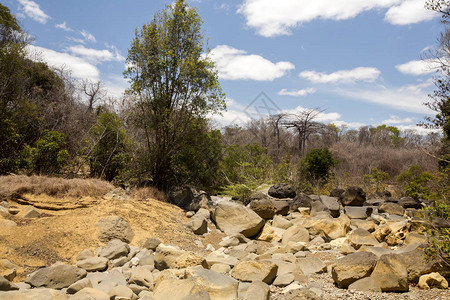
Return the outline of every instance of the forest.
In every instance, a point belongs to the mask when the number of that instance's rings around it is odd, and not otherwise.
[[[227,194],[243,200],[260,185],[282,182],[290,183],[296,190],[308,193],[327,194],[335,188],[357,185],[372,193],[390,190],[401,196],[425,199],[449,199],[450,116],[449,87],[450,31],[445,28],[439,39],[438,53],[432,53],[441,66],[435,77],[436,91],[423,103],[437,113],[418,125],[435,130],[425,134],[385,125],[367,126],[356,129],[318,122],[318,117],[325,108],[310,108],[291,115],[279,113],[252,120],[246,124],[219,128],[210,119],[211,114],[219,114],[226,109],[225,98],[212,62],[204,53],[206,49],[201,27],[202,21],[198,12],[184,1],[178,1],[153,17],[153,21],[137,30],[127,57],[127,69],[124,74],[131,84],[121,99],[110,97],[101,81],[79,80],[72,78],[68,70],[51,68],[28,52],[29,37],[6,6],[0,6],[0,174],[33,174],[51,176],[101,178],[125,187],[153,186],[167,192],[171,187],[188,185],[216,194]],[[429,1],[428,8],[441,13],[443,26],[448,22],[449,10],[441,1]]]

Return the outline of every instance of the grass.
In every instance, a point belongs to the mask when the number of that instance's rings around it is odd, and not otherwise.
[[[100,197],[102,196],[114,188],[114,186],[109,182],[97,179],[68,179],[51,177],[39,176],[10,175],[8,176],[0,176],[0,200],[14,200],[19,198],[25,194],[34,194],[38,195],[45,194],[54,197],[65,197],[80,198],[89,196],[92,197]]]
[[[155,199],[162,202],[167,202],[167,199],[165,193],[161,191],[154,187],[143,187],[141,188],[137,188],[132,191],[132,197],[137,200],[144,201],[150,200],[151,199]]]

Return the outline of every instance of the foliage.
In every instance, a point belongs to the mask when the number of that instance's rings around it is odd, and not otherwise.
[[[24,158],[25,162],[29,169],[38,174],[43,175],[43,174],[48,175],[57,173],[61,171],[62,167],[66,164],[69,157],[69,153],[65,148],[65,135],[57,131],[45,131],[43,137],[36,142],[34,148],[26,145],[22,153],[22,157]]]
[[[384,190],[384,182],[385,182],[390,179],[389,178],[389,174],[385,172],[381,171],[376,168],[372,168],[371,172],[368,174],[364,175],[364,182],[368,184],[375,187],[375,191],[378,192]]]
[[[432,174],[427,171],[423,171],[422,167],[415,165],[411,165],[408,170],[403,172],[396,177],[396,181],[405,185],[404,190],[405,195],[411,197],[415,199],[429,199],[431,195],[431,192],[428,185],[430,181],[434,178]]]
[[[299,168],[299,178],[307,181],[314,186],[319,186],[325,184],[328,180],[331,174],[331,169],[337,165],[338,161],[334,159],[331,153],[327,147],[322,149],[314,149],[307,153],[306,155],[300,163]]]
[[[127,92],[131,99],[133,108],[135,126],[143,129],[148,153],[148,172],[157,187],[166,188],[177,181],[175,176],[178,172],[173,164],[174,161],[179,161],[181,145],[189,144],[185,140],[192,138],[188,135],[193,132],[192,127],[197,125],[198,119],[204,119],[208,114],[218,112],[225,108],[224,96],[220,87],[217,74],[213,67],[213,63],[204,56],[203,37],[201,30],[202,21],[196,9],[189,7],[185,0],[178,0],[156,15],[150,24],[144,25],[141,30],[136,30],[136,35],[131,44],[127,59],[128,68],[124,74],[131,82],[131,87]]]
[[[429,234],[430,238],[429,245],[425,250],[427,254],[432,258],[439,258],[450,268],[450,205],[448,201],[435,201],[433,206],[426,208],[429,218],[430,223],[425,226],[425,231]],[[441,222],[445,222],[444,226],[437,226],[433,225],[433,221],[436,217],[441,218]]]
[[[91,167],[91,176],[103,178],[109,181],[111,181],[118,175],[119,171],[125,167],[127,159],[127,143],[128,143],[125,130],[119,116],[111,112],[103,112],[98,117],[97,122],[92,129],[92,133],[96,138],[96,143],[93,148],[92,156],[90,161]]]

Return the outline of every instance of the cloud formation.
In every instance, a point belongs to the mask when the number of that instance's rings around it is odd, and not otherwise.
[[[222,79],[233,80],[247,80],[268,81],[272,81],[285,75],[290,70],[294,69],[295,67],[291,62],[283,61],[274,63],[261,56],[247,53],[246,51],[237,49],[227,45],[220,45],[212,49],[209,56],[215,63],[215,65],[219,73],[219,77]]]
[[[72,55],[80,57],[89,62],[93,64],[98,64],[107,61],[124,61],[125,59],[119,52],[116,48],[114,53],[106,49],[102,50],[87,48],[82,45],[74,45],[76,46],[71,46],[67,48],[67,52],[71,53]]]
[[[310,70],[304,71],[299,74],[299,77],[306,79],[313,83],[353,83],[357,81],[373,82],[379,77],[381,73],[378,69],[370,67],[360,67],[349,70],[340,70],[329,74]]]
[[[400,72],[407,75],[413,75],[415,76],[424,75],[436,72],[438,65],[436,61],[429,59],[425,60],[415,60],[407,62],[407,63],[396,65],[395,68]]]
[[[85,41],[92,42],[92,43],[96,43],[96,39],[95,36],[85,30],[83,30],[80,32],[83,37],[84,37]]]
[[[44,24],[50,19],[51,19],[44,11],[40,9],[40,7],[36,2],[28,0],[18,0],[18,1],[21,5],[20,10],[24,15],[42,24]]]
[[[244,15],[248,26],[256,29],[258,34],[267,37],[282,35],[289,35],[294,28],[308,22],[318,19],[345,20],[355,17],[363,12],[373,10],[388,9],[385,18],[386,21],[392,24],[403,25],[429,20],[436,15],[424,8],[424,0],[418,0],[322,0],[318,1],[304,0],[245,0],[238,10],[238,12]]]
[[[285,95],[289,96],[300,97],[305,96],[309,94],[313,94],[317,91],[316,90],[315,88],[308,88],[306,89],[297,90],[295,89],[291,90],[283,89],[281,90],[276,94],[281,95]]]
[[[55,27],[63,30],[69,32],[73,32],[73,28],[72,30],[71,28],[67,26],[66,22],[64,20],[64,22],[60,24],[56,24]]]

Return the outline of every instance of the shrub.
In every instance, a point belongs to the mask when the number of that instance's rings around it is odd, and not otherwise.
[[[425,209],[428,213],[430,221],[429,225],[425,225],[425,231],[429,234],[430,238],[429,244],[425,251],[428,256],[433,259],[437,258],[441,259],[443,263],[450,267],[450,203],[447,201],[436,201],[433,205]],[[442,218],[443,222],[445,222],[444,226],[433,226],[433,218],[436,217]]]
[[[405,195],[411,197],[415,199],[428,199],[432,196],[428,184],[434,177],[431,173],[427,171],[423,171],[422,167],[415,165],[411,165],[408,170],[402,173],[396,177],[396,182],[405,184],[404,191]]]
[[[389,174],[385,172],[381,171],[376,168],[372,168],[371,172],[368,174],[364,175],[364,182],[369,185],[375,187],[375,192],[378,192],[384,190],[384,182],[385,182],[390,179],[389,178]]]
[[[300,162],[299,173],[299,179],[306,179],[311,185],[315,186],[319,185],[320,186],[326,183],[330,177],[331,173],[331,169],[337,165],[338,161],[334,159],[331,153],[328,148],[321,149],[314,149],[307,153],[304,159]]]

